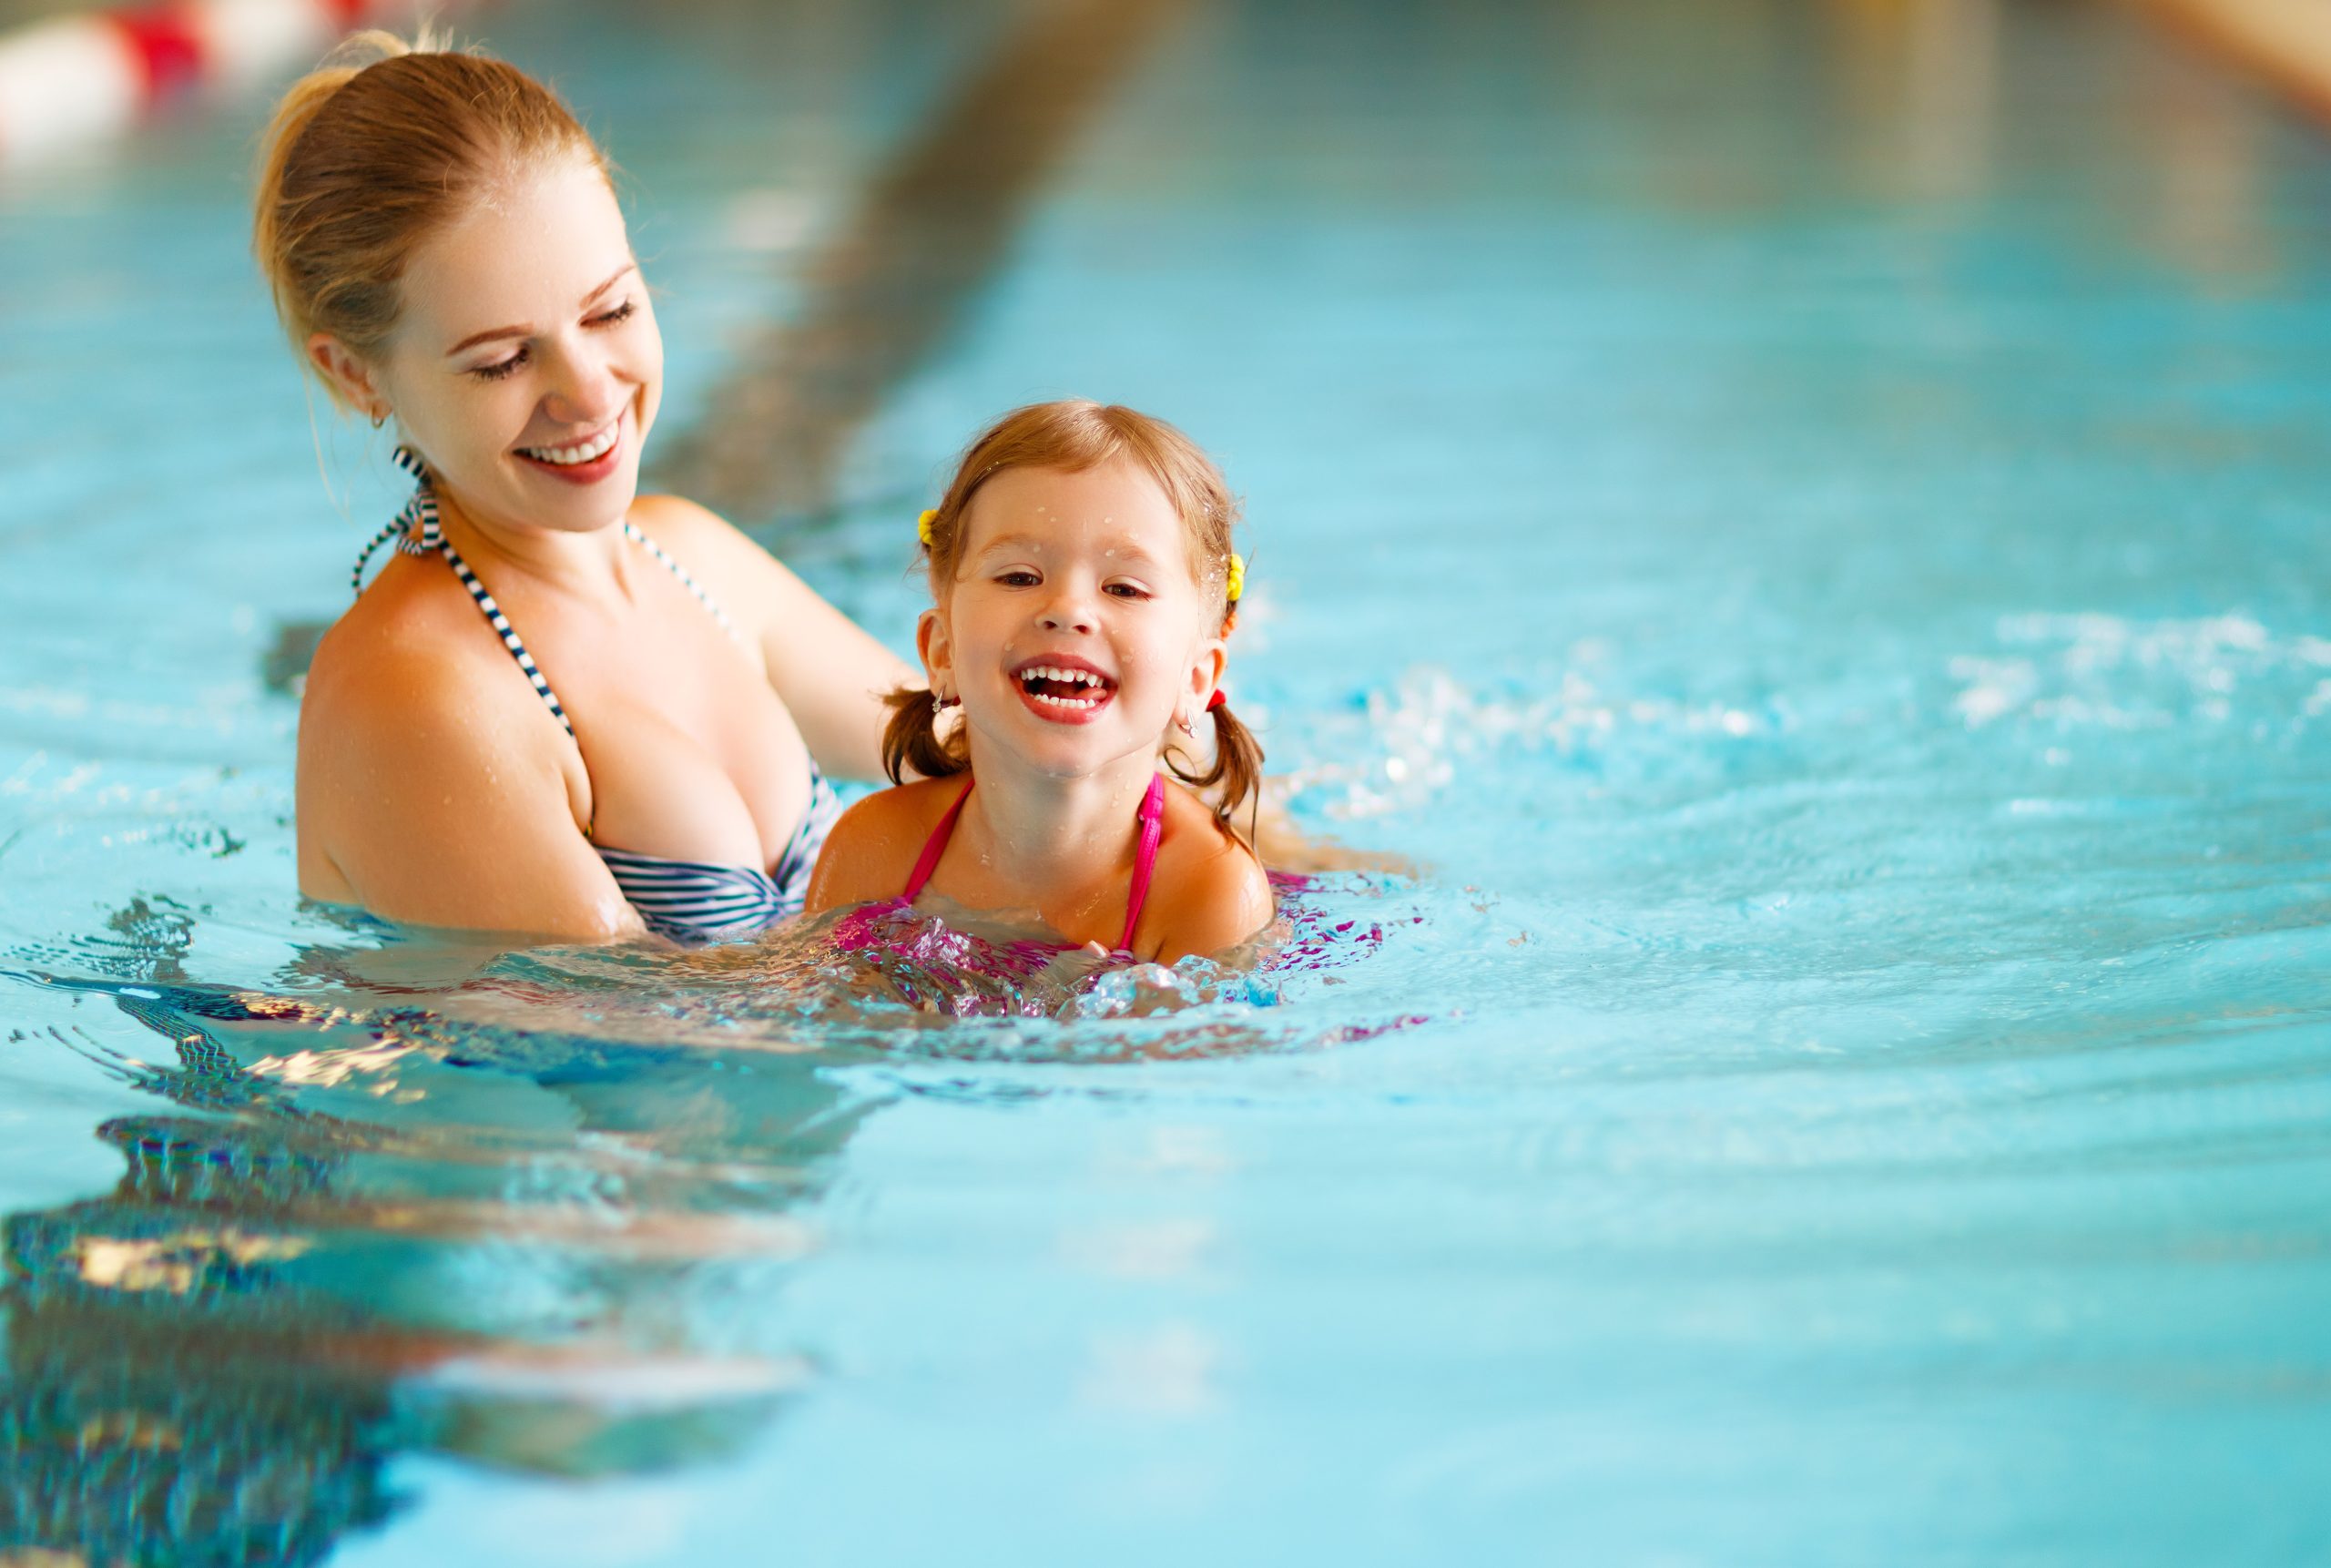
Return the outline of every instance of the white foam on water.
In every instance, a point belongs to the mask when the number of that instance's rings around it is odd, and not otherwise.
[[[2244,718],[2274,727],[2314,718],[2331,707],[2331,679],[2317,673],[2331,664],[2331,639],[2307,633],[2279,636],[2253,617],[2236,613],[2183,619],[2146,621],[2097,613],[2031,613],[2001,617],[1996,626],[2000,649],[1951,657],[1948,673],[1961,686],[1952,706],[1970,730],[2010,719],[2040,721],[2061,728],[2159,729],[2194,720],[2216,727]]]

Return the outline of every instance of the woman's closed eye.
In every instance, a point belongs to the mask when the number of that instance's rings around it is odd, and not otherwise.
[[[526,350],[523,347],[505,360],[473,367],[468,373],[481,380],[494,381],[505,378],[515,372],[529,357]]]
[[[529,351],[522,344],[513,354],[504,360],[473,367],[468,372],[480,380],[494,381],[503,379],[513,373],[531,358]],[[585,321],[585,328],[603,329],[618,325],[630,319],[636,311],[636,301],[626,300],[617,307]]]

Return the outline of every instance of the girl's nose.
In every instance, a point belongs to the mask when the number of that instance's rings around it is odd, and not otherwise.
[[[1096,622],[1088,598],[1082,591],[1064,583],[1048,600],[1040,613],[1040,624],[1047,630],[1088,633],[1094,631]]]

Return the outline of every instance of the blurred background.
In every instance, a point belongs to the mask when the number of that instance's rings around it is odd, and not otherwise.
[[[300,673],[358,547],[403,501],[383,435],[340,423],[301,381],[248,256],[249,165],[271,97],[362,9],[242,0],[115,18],[0,5],[0,1563],[924,1562],[2311,1563],[2331,1556],[2316,1457],[2331,1439],[2331,606],[2320,498],[2331,492],[2331,178],[2320,10],[2298,0],[503,0],[443,19],[559,88],[612,153],[668,350],[651,482],[714,504],[894,645],[912,627],[911,522],[981,423],[1029,398],[1093,394],[1161,413],[1205,443],[1245,498],[1250,596],[1229,676],[1298,822],[1418,862],[1416,878],[1332,878],[1289,898],[1288,960],[1163,1019],[1091,1008],[932,1027],[870,1005],[786,942],[712,960],[436,944],[296,899],[290,770]]]

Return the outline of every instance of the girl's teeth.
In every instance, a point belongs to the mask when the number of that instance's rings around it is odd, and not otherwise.
[[[573,446],[519,449],[523,454],[541,461],[562,465],[572,465],[594,461],[612,448],[619,435],[620,424],[618,421],[587,442]]]

